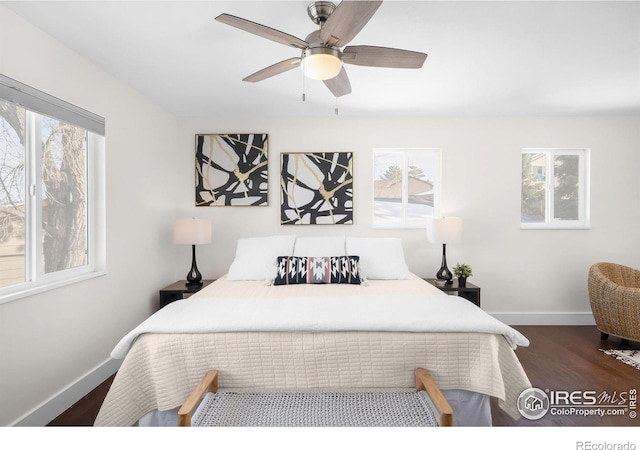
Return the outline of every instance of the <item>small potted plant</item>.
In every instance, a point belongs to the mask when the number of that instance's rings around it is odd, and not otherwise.
[[[453,273],[458,279],[458,286],[466,286],[466,279],[472,275],[472,269],[470,265],[466,264],[462,264],[458,263],[453,269]]]

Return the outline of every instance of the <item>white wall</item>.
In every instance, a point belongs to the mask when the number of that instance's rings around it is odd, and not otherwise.
[[[158,288],[173,281],[175,249],[171,242],[171,228],[176,205],[173,184],[172,161],[175,157],[176,119],[134,91],[0,6],[0,72],[24,83],[105,117],[106,121],[106,235],[107,275],[77,284],[0,305],[0,425],[45,423],[78,399],[114,371],[105,365],[110,352],[121,336],[156,309]],[[82,390],[73,390],[74,383],[81,379]],[[58,396],[71,386],[71,394]],[[38,413],[38,407],[46,403],[46,407]]]
[[[447,246],[449,268],[461,261],[471,264],[475,272],[470,281],[482,287],[482,308],[512,323],[593,323],[588,302],[586,278],[589,265],[600,260],[609,260],[640,267],[640,242],[636,231],[640,218],[640,184],[637,173],[640,166],[640,118],[602,118],[580,117],[536,118],[392,118],[362,119],[339,116],[311,119],[232,118],[183,118],[178,120],[178,149],[183,157],[176,168],[177,178],[190,181],[176,186],[181,210],[184,214],[213,218],[214,244],[198,248],[199,267],[205,277],[216,277],[224,273],[233,259],[236,240],[241,237],[273,234],[391,236],[402,236],[407,261],[411,270],[419,275],[433,277],[441,263],[441,246],[426,243],[424,230],[378,230],[371,227],[372,169],[371,150],[376,147],[442,148],[442,214],[463,217],[463,244]],[[519,230],[521,149],[526,147],[591,148],[591,230]],[[193,207],[194,153],[194,135],[198,133],[269,132],[269,207]],[[279,225],[279,167],[280,153],[299,151],[354,151],[354,225]],[[190,258],[187,249],[179,254],[178,277],[188,271]]]

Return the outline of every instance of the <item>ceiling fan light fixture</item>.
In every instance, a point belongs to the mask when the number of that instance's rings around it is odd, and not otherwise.
[[[301,67],[304,75],[312,79],[319,80],[327,80],[335,77],[340,73],[342,66],[342,62],[339,50],[327,47],[307,48],[303,53]]]

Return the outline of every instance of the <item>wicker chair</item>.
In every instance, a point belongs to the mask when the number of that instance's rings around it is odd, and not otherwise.
[[[588,289],[592,311],[598,328],[601,333],[602,340],[606,340],[610,334],[626,340],[640,341],[640,271],[626,266],[612,263],[600,262],[591,266],[588,277]]]

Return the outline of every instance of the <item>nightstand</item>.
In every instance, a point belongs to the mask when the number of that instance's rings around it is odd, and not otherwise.
[[[172,302],[183,299],[186,294],[193,294],[215,281],[216,280],[202,280],[202,285],[192,286],[186,286],[186,280],[180,280],[164,288],[159,291],[159,307],[162,308]]]
[[[465,286],[462,287],[458,285],[458,280],[454,278],[451,282],[447,283],[443,286],[436,286],[435,279],[430,278],[425,280],[442,291],[465,298],[479,307],[481,306],[480,300],[481,288],[467,281]]]

